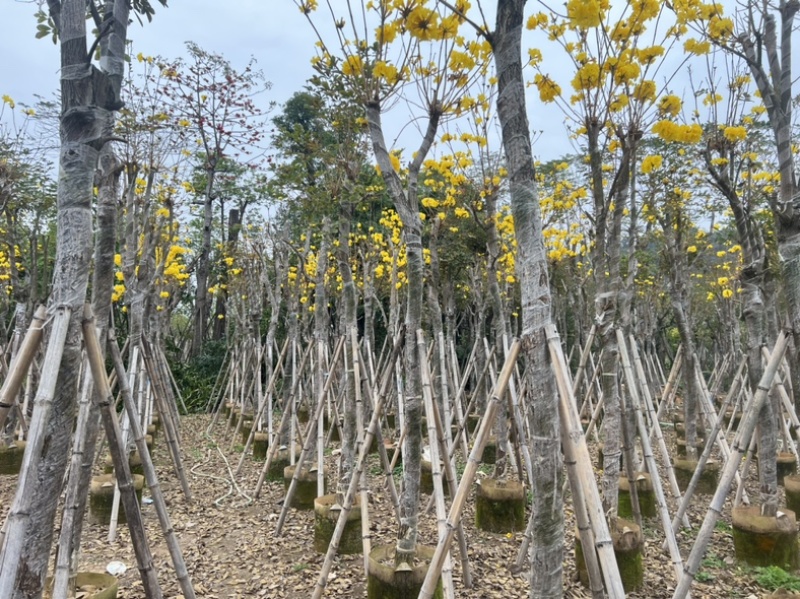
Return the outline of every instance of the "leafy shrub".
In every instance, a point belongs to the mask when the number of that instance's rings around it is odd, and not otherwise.
[[[186,362],[175,356],[170,357],[170,366],[190,414],[205,411],[209,402],[213,388],[223,364],[226,347],[224,341],[209,341],[203,347],[201,353]]]

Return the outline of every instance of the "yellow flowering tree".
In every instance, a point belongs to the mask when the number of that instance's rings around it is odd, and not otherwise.
[[[476,75],[487,68],[488,44],[467,40],[460,30],[465,18],[427,0],[348,1],[343,10],[329,1],[325,3],[336,29],[336,40],[319,39],[320,53],[314,62],[321,71],[341,74],[363,108],[375,157],[388,193],[403,224],[403,236],[406,246],[408,285],[406,307],[405,381],[401,420],[407,422],[409,431],[404,444],[404,479],[399,536],[395,554],[397,564],[410,563],[416,553],[421,453],[420,419],[421,415],[421,379],[417,351],[416,334],[422,323],[423,279],[422,224],[419,207],[418,186],[421,168],[434,142],[440,123],[451,115]],[[411,97],[423,107],[424,135],[406,168],[401,168],[386,141],[383,120],[384,111],[393,98]],[[298,7],[314,23],[317,1],[296,0]],[[405,83],[412,80],[417,84],[418,95],[409,97],[411,90]],[[456,5],[465,12],[469,5],[468,0],[457,0]]]
[[[800,384],[799,363],[797,350],[800,339],[800,250],[800,213],[797,208],[798,188],[792,144],[793,76],[791,63],[794,21],[800,6],[797,2],[741,6],[733,17],[725,15],[720,4],[694,6],[683,2],[675,5],[676,16],[683,27],[697,32],[697,43],[703,45],[706,53],[713,45],[741,61],[752,76],[771,130],[778,163],[779,181],[776,193],[767,197],[776,223],[778,244],[783,263],[783,282],[795,343],[790,353],[792,378]],[[777,514],[777,496],[770,464],[770,476],[762,494],[762,514],[768,516]],[[735,143],[745,132],[738,130],[729,130],[725,141]],[[692,577],[687,576],[680,590],[687,589]],[[699,566],[695,563],[690,574]]]
[[[602,0],[569,0],[565,15],[539,13],[529,18],[527,26],[546,38],[541,47],[529,50],[529,62],[536,72],[535,81],[542,102],[556,102],[572,122],[576,139],[582,143],[588,168],[586,188],[593,205],[592,263],[595,282],[595,311],[598,337],[603,348],[604,446],[603,502],[613,522],[617,510],[619,463],[621,452],[621,403],[617,372],[617,327],[630,327],[633,278],[636,272],[636,197],[632,195],[639,145],[646,129],[659,111],[672,109],[670,104],[657,105],[661,91],[654,77],[665,64],[665,49],[678,32],[661,24],[666,4],[655,0],[631,0],[612,11],[610,2]],[[573,64],[570,95],[566,98],[556,76],[544,71],[543,50],[548,43],[562,48]],[[630,217],[625,255],[622,248],[623,222],[626,215]],[[627,264],[627,272],[623,272],[621,264]]]

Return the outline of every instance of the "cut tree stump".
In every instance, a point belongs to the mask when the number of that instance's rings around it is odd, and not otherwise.
[[[317,466],[313,464],[311,468],[303,467],[300,472],[290,506],[299,510],[310,510],[314,509],[314,503],[317,496]],[[293,465],[285,467],[283,476],[284,480],[284,487],[287,492],[295,474],[296,466]],[[327,492],[328,468],[324,467],[324,487]]]
[[[15,441],[6,447],[0,447],[0,474],[5,475],[14,475],[19,474],[23,459],[26,443],[23,441]]]
[[[785,569],[795,569],[797,562],[797,530],[795,512],[788,509],[779,510],[777,517],[762,516],[758,505],[736,507],[732,511],[734,548],[737,561],[753,566],[778,566]]]
[[[641,516],[647,518],[653,518],[657,516],[656,501],[650,474],[646,472],[637,472],[635,482],[640,510]],[[619,488],[618,511],[619,516],[625,518],[629,518],[633,517],[633,513],[631,501],[630,486],[627,476],[621,475],[619,478]]]
[[[716,461],[708,460],[705,465],[698,481],[695,493],[710,495],[714,494],[717,488],[719,480],[720,466]],[[687,489],[698,463],[697,460],[690,460],[683,458],[676,458],[673,463],[673,467],[679,488],[683,493]]]
[[[502,482],[492,478],[486,478],[478,483],[476,489],[475,518],[475,526],[479,529],[490,532],[504,534],[524,530],[526,526],[525,512],[526,496],[524,486],[520,482],[512,480]]]
[[[94,522],[100,524],[109,524],[112,511],[115,485],[116,481],[113,474],[104,474],[102,475],[93,477],[90,486],[90,514]],[[137,474],[132,475],[134,488],[138,501],[141,502],[142,493],[144,486],[144,476]],[[118,524],[127,523],[125,511],[121,506],[118,513]]]
[[[339,515],[339,510],[331,510],[336,501],[335,493],[317,497],[314,501],[315,520],[314,531],[314,547],[316,551],[323,554],[327,552]],[[361,554],[363,550],[360,501],[360,496],[356,495],[352,507],[347,516],[347,520],[337,548],[337,553],[343,555]]]

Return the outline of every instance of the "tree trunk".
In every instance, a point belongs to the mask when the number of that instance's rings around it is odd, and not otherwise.
[[[337,503],[342,505],[353,473],[356,459],[357,423],[356,381],[350,370],[355,362],[356,357],[352,351],[351,335],[357,334],[357,323],[356,319],[357,297],[350,264],[349,240],[352,216],[352,206],[343,201],[340,205],[339,224],[339,244],[336,251],[339,272],[342,278],[342,304],[343,312],[341,333],[345,338],[344,352],[347,356],[347,367],[346,384],[343,413],[343,432],[341,462],[341,473],[337,488]]]
[[[26,472],[21,477],[10,516],[0,575],[0,596],[22,598],[40,597],[46,574],[53,534],[53,523],[67,461],[77,394],[77,381],[81,358],[81,317],[87,291],[92,244],[92,203],[94,176],[100,151],[105,144],[113,121],[113,111],[119,109],[119,90],[116,71],[112,72],[111,80],[87,61],[86,6],[82,0],[64,0],[56,16],[61,46],[61,90],[62,112],[60,127],[61,146],[59,164],[57,232],[58,237],[52,299],[52,306],[69,306],[72,314],[58,373],[49,422],[45,425],[43,449],[36,472]],[[108,34],[114,38],[113,52],[126,40],[127,3],[115,3],[114,21]],[[11,550],[10,538],[22,543],[21,551]],[[21,528],[10,524],[15,515],[20,518]],[[123,58],[115,54],[112,59]]]
[[[525,0],[498,0],[496,29],[491,39],[498,76],[498,114],[501,125],[503,144],[508,164],[511,204],[518,247],[517,272],[521,287],[522,311],[522,328],[521,341],[527,365],[526,371],[527,383],[532,408],[529,412],[532,442],[533,470],[533,527],[530,598],[534,599],[561,598],[563,593],[562,570],[564,535],[563,502],[561,491],[563,477],[557,392],[548,353],[544,327],[551,322],[551,299],[534,167],[525,102],[525,87],[522,75],[521,40]]]
[[[211,169],[207,169],[207,182],[203,206],[203,225],[201,246],[197,261],[195,301],[192,344],[191,349],[191,356],[198,356],[204,344],[210,309],[209,309],[208,286],[210,274],[211,242],[211,235],[213,220],[213,187],[215,171]]]
[[[421,372],[416,349],[416,332],[422,321],[424,265],[421,234],[422,228],[417,195],[417,182],[421,166],[433,143],[441,114],[441,106],[431,107],[426,133],[409,167],[407,188],[403,189],[399,176],[394,170],[384,137],[381,122],[381,108],[379,102],[369,102],[366,107],[368,125],[374,153],[388,191],[403,224],[403,235],[406,247],[407,267],[407,298],[405,324],[404,394],[403,399],[405,422],[408,431],[403,447],[403,491],[400,499],[401,515],[395,559],[397,564],[412,564],[416,550],[419,504],[419,487],[421,463]]]

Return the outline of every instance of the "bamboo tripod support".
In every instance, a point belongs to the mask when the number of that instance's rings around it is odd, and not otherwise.
[[[240,473],[249,450],[254,440],[257,430],[257,426],[261,421],[265,410],[268,404],[268,398],[274,391],[275,386],[280,368],[287,351],[288,345],[288,339],[284,344],[282,349],[279,355],[277,365],[273,370],[267,385],[264,395],[259,398],[259,404],[256,412],[254,416],[253,425],[249,434],[236,469],[234,473],[237,477]],[[205,433],[209,434],[213,425],[213,421]]]
[[[682,367],[683,357],[683,346],[680,346],[677,353],[674,361],[666,384],[663,389],[661,399],[657,409],[656,417],[656,421],[660,421],[665,409],[671,404],[674,396],[677,391],[677,387],[676,383]],[[655,432],[653,431],[651,435]]]
[[[335,378],[329,376],[317,400],[317,405],[313,416],[309,421],[307,429],[309,432],[306,437],[305,443],[295,465],[295,471],[285,496],[281,510],[274,533],[276,537],[281,536],[282,528],[288,514],[289,508],[292,499],[296,490],[302,467],[306,459],[313,450],[313,446],[317,438],[310,434],[314,426],[321,426],[322,422],[322,412],[325,406],[324,398],[327,394]],[[339,359],[344,343],[344,337],[341,337],[337,343],[331,363],[333,367]],[[321,463],[316,466],[322,471],[323,467]]]
[[[277,439],[270,442],[268,453],[260,474],[254,493],[254,500],[259,497],[267,474],[279,447]],[[296,390],[299,382],[299,376],[293,382],[289,395],[286,401],[278,428],[278,436],[284,428],[290,418],[294,420],[295,416],[293,407]],[[313,345],[309,344],[308,348],[304,353],[300,368],[303,368]],[[290,439],[290,445],[293,450],[293,439]],[[290,452],[293,459],[294,453]]]
[[[575,465],[577,486],[572,487],[573,497],[578,497],[585,493],[585,503],[594,536],[594,545],[584,545],[584,554],[590,553],[593,546],[596,551],[609,599],[624,599],[625,595],[614,552],[611,536],[602,506],[602,502],[592,468],[588,448],[574,397],[566,375],[567,369],[558,334],[553,325],[546,325],[547,341],[559,391],[559,412],[561,423],[562,445],[570,447],[567,451]],[[574,477],[570,477],[571,485]]]
[[[142,354],[147,372],[151,382],[154,386],[154,394],[156,405],[160,414],[167,446],[187,504],[193,502],[193,496],[186,477],[181,456],[178,438],[177,427],[173,419],[174,415],[168,404],[166,392],[163,387],[163,382],[156,367],[149,342],[144,337],[141,341]]]
[[[28,440],[17,485],[17,490],[7,519],[0,558],[0,597],[12,597],[23,547],[23,542],[30,518],[26,505],[36,488],[36,476],[45,439],[46,428],[50,418],[59,370],[72,311],[68,306],[61,306],[56,309],[50,337],[45,354],[39,387],[34,402],[34,411],[30,424]]]
[[[452,497],[456,497],[458,482],[456,473],[451,460],[441,459],[446,455],[448,448],[448,442],[442,422],[441,414],[434,401],[431,382],[431,376],[426,362],[421,361],[422,367],[423,387],[426,416],[431,454],[432,474],[437,505],[437,517],[441,535],[446,519],[446,510],[444,494],[440,496],[436,488],[436,475],[434,470],[440,459],[444,471],[439,474],[444,480]],[[462,582],[466,588],[473,588],[472,571],[469,560],[466,539],[460,519],[456,531],[461,559],[462,575]],[[420,355],[422,357],[425,343],[422,331],[418,329],[417,333]],[[438,449],[435,457],[433,451],[434,447]],[[448,566],[449,556],[444,566]],[[427,390],[425,386],[427,380]]]
[[[172,526],[161,487],[144,436],[144,432],[136,417],[134,401],[128,383],[122,358],[113,328],[110,327],[108,343],[124,405],[130,421],[134,442],[141,458],[146,483],[162,529],[181,589],[185,599],[195,599],[195,592],[185,562],[181,548]]]
[[[713,446],[712,438],[713,440],[721,430],[722,420],[720,417],[713,425],[712,430],[701,454],[698,459],[697,465],[688,485],[672,522],[673,530],[677,532],[680,520],[684,516],[701,477],[704,468],[712,452]],[[720,409],[723,415],[728,406],[737,392],[741,374],[742,374],[747,358],[743,357],[737,370],[737,373]]]
[[[435,502],[438,534],[440,539],[445,531],[446,508],[444,498],[444,491],[442,480],[441,463],[439,453],[439,448],[437,443],[436,424],[428,363],[426,359],[426,345],[422,330],[418,329],[416,333],[419,359],[422,371],[422,393],[428,431],[431,471],[433,486],[433,498]],[[449,599],[454,599],[452,561],[449,550],[445,555],[442,566],[441,576],[444,595]]]
[[[224,397],[223,390],[226,385],[229,368],[229,362],[231,358],[231,348],[227,346],[222,362],[207,402],[205,408],[205,413],[216,412]]]
[[[719,516],[742,457],[750,441],[757,423],[758,415],[767,398],[775,375],[788,345],[789,336],[784,330],[779,336],[750,405],[743,417],[733,443],[732,452],[723,469],[717,489],[686,563],[683,576],[673,593],[673,599],[682,599],[687,596],[692,583],[699,568]]]
[[[497,412],[504,395],[520,350],[520,341],[515,339],[508,351],[505,363],[488,403],[464,471],[446,521],[444,531],[440,536],[419,595],[419,599],[431,599],[436,588],[439,577],[455,531],[478,469],[483,451],[487,442]]]
[[[375,436],[375,432],[378,428],[383,411],[388,388],[392,378],[392,371],[402,348],[405,336],[401,331],[398,335],[390,357],[386,364],[377,399],[374,406],[373,413],[357,458],[354,468],[332,536],[313,594],[311,599],[320,599],[323,595],[334,558],[338,552],[338,548],[354,499],[366,461],[368,450]]]
[[[776,373],[775,386],[778,392],[782,405],[789,417],[793,429],[795,433],[795,438],[800,440],[800,421],[792,404],[792,401],[786,388],[785,382],[790,381],[790,377],[783,378],[780,373]],[[792,441],[790,435],[788,444],[798,463],[800,463],[800,455],[799,457],[796,443]],[[769,351],[763,346],[762,351],[766,360],[769,358]]]
[[[84,341],[95,389],[94,399],[100,412],[110,451],[123,506],[125,510],[133,547],[146,595],[155,598],[163,596],[154,566],[152,557],[147,541],[138,499],[135,493],[126,448],[122,442],[122,436],[114,405],[114,401],[95,328],[91,307],[87,304],[84,308],[82,325]]]
[[[706,418],[713,424],[718,421],[722,421],[723,412],[717,415],[712,404],[701,372],[699,366],[699,360],[695,358],[695,373],[702,390],[701,397],[701,407],[704,411]],[[706,443],[715,442],[719,448],[722,457],[726,460],[729,458],[731,451],[725,435],[718,432],[715,436],[710,436]],[[735,477],[736,482],[740,487],[745,501],[749,503],[747,495],[741,482],[741,477],[737,470]]]
[[[651,474],[651,479],[657,506],[661,519],[677,580],[681,581],[683,574],[683,563],[676,537],[671,524],[671,519],[658,472],[658,467],[653,453],[645,420],[635,381],[633,376],[629,353],[624,335],[621,330],[617,329],[617,338],[624,371],[628,384],[629,392],[632,402],[637,426],[640,436],[642,448],[647,466]],[[680,490],[676,496],[680,502]]]
[[[649,415],[651,427],[647,432],[645,421],[645,430],[639,430],[641,435],[645,435],[646,439],[642,437],[642,447],[649,446],[652,452],[651,438],[654,434],[664,466],[672,495],[680,503],[681,495],[672,463],[671,457],[661,430],[657,414],[648,390],[644,394],[644,409]],[[637,381],[633,375],[630,360],[630,354],[638,359],[638,352],[636,346],[635,339],[631,337],[630,353],[623,354],[623,366],[632,393],[636,394],[635,404],[641,405],[638,394]],[[647,381],[640,377],[638,381],[643,389],[647,389]],[[688,518],[684,515],[682,519],[682,525],[688,528],[690,524]],[[621,341],[620,347],[626,348],[624,343],[625,339],[620,331],[618,336]],[[658,469],[650,471],[652,478],[658,478]],[[641,410],[643,418],[645,412]]]

